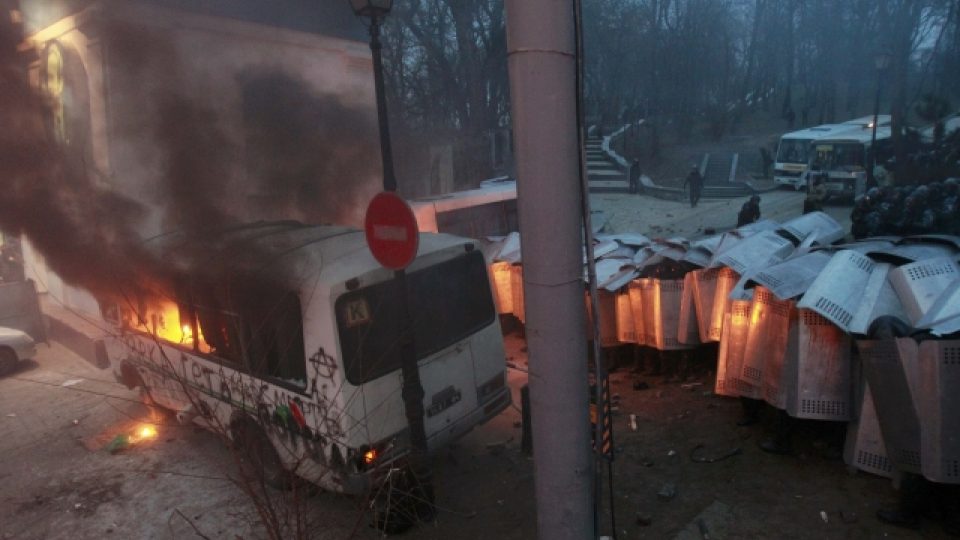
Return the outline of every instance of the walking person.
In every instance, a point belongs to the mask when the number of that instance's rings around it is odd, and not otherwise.
[[[824,175],[820,174],[812,177],[812,183],[808,189],[807,195],[804,201],[803,214],[819,211],[823,211],[823,203],[827,197],[827,192],[823,177]]]
[[[739,227],[753,223],[759,220],[761,215],[759,206],[760,198],[758,195],[752,195],[748,201],[744,203],[738,215],[737,227]]]
[[[691,171],[687,176],[684,183],[685,190],[689,183],[689,196],[691,208],[696,207],[698,201],[699,201],[703,184],[703,178],[700,173],[698,168],[696,165],[692,165]]]
[[[641,173],[639,161],[638,159],[634,159],[629,169],[629,189],[630,193],[640,193],[640,181]]]

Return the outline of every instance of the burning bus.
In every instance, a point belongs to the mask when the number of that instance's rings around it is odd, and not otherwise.
[[[145,400],[177,413],[178,421],[195,421],[245,445],[267,440],[282,468],[326,489],[361,494],[386,470],[402,462],[410,446],[401,393],[400,344],[403,321],[394,274],[379,265],[366,247],[363,232],[344,227],[311,226],[293,222],[261,222],[227,229],[207,246],[202,265],[186,254],[197,241],[177,234],[164,238],[160,249],[173,269],[161,284],[127,294],[104,314],[118,326],[106,347],[116,379],[131,387],[140,387]],[[506,382],[503,342],[484,259],[475,241],[442,234],[421,234],[419,255],[408,269],[407,288],[414,342],[424,392],[425,428],[430,450],[435,450],[500,413],[512,400]]]

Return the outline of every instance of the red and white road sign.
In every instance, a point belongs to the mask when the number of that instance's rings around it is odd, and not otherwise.
[[[394,270],[405,269],[416,257],[419,241],[418,225],[414,213],[405,200],[391,192],[381,192],[372,199],[368,207],[365,218],[365,233],[368,246],[375,259],[384,267]]]

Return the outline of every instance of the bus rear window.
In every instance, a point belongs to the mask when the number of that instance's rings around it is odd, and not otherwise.
[[[483,256],[477,250],[407,275],[410,320],[413,327],[415,351],[418,361],[465,338],[493,322],[495,313]],[[400,302],[401,292],[393,279],[343,294],[335,303],[341,348],[347,379],[351,384],[358,385],[399,369],[401,365],[400,351],[403,316]]]

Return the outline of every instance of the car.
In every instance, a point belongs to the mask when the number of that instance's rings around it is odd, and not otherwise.
[[[12,373],[20,362],[34,357],[36,353],[36,345],[34,340],[26,333],[15,329],[4,327],[0,327],[0,376]]]

